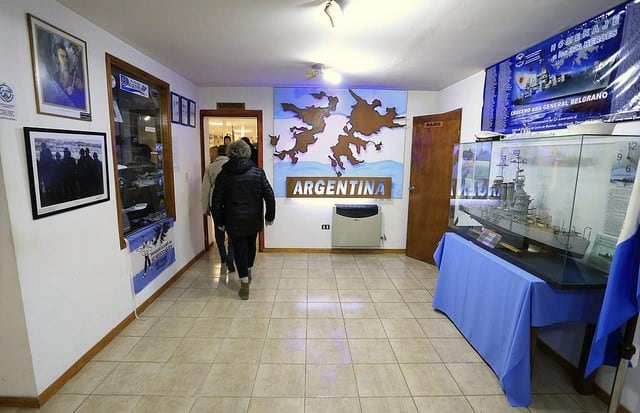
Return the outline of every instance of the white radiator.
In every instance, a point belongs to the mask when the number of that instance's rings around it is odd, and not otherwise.
[[[380,246],[381,232],[381,213],[378,205],[366,204],[355,205],[345,204],[336,204],[333,209],[332,226],[332,247],[339,248],[368,248]]]

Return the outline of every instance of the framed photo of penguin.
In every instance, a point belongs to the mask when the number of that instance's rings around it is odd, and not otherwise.
[[[32,208],[33,219],[37,219],[109,200],[108,171],[106,133],[24,127],[24,131]]]

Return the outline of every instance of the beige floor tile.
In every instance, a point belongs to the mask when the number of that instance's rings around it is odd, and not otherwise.
[[[504,394],[496,376],[492,369],[486,363],[482,362],[480,363],[447,363],[446,366],[461,390],[466,395],[483,395]]]
[[[59,390],[59,394],[91,394],[102,381],[117,367],[118,363],[116,362],[112,362],[90,361],[70,380]]]
[[[306,364],[306,397],[357,397],[358,393],[353,369],[351,364]]]
[[[237,311],[235,315],[235,319],[242,318],[260,318],[265,319],[270,317],[273,306],[273,302],[263,302],[247,301],[243,301]]]
[[[477,353],[469,343],[463,338],[441,338],[436,339],[430,339],[430,341],[443,362],[483,362],[482,358]]]
[[[181,338],[167,337],[142,337],[127,355],[125,358],[126,361],[135,362],[167,362],[182,340]]]
[[[428,303],[432,303],[434,297],[425,289],[408,290],[406,289],[399,289],[398,291],[405,302],[413,302]]]
[[[342,310],[343,318],[378,318],[377,312],[373,303],[357,302],[343,302],[341,305]]]
[[[304,412],[304,398],[252,398],[249,405],[248,413],[272,413],[276,412],[281,413],[297,413]]]
[[[421,364],[400,364],[401,368],[410,390],[413,396],[432,396],[455,395],[462,395],[461,391],[453,378],[445,366],[440,363],[425,363]]]
[[[353,363],[396,363],[396,359],[388,339],[348,339],[349,346]]]
[[[338,295],[341,303],[371,303],[372,301],[371,297],[369,293],[366,289],[358,290],[353,290],[343,289],[338,291]]]
[[[403,376],[398,364],[354,364],[354,370],[356,378],[358,390],[360,397],[385,397],[410,396],[409,390]]]
[[[536,395],[529,408],[532,412],[537,413],[540,411],[555,409],[553,410],[580,411],[580,407],[575,398],[567,394],[545,394],[543,395]]]
[[[264,345],[260,362],[262,364],[296,364],[300,363],[304,364],[306,360],[306,340],[302,339],[266,339]]]
[[[370,290],[395,290],[396,288],[391,279],[387,278],[385,272],[385,278],[368,278],[365,276],[364,280],[366,287]],[[367,275],[369,275],[373,272],[367,270]]]
[[[167,311],[176,301],[160,300],[156,300],[147,307],[140,315],[147,317],[162,317]]]
[[[366,285],[363,278],[337,278],[336,283],[338,290],[366,290]]]
[[[380,303],[398,303],[403,302],[402,298],[396,289],[381,289],[379,290],[369,290],[369,294],[373,302]]]
[[[305,397],[305,366],[301,364],[260,364],[258,369],[253,390],[252,397]]]
[[[504,395],[500,396],[467,396],[467,399],[471,405],[475,412],[490,413],[527,413],[530,411],[525,407],[512,407],[509,403]]]
[[[250,295],[250,300],[253,302],[267,302],[271,303],[274,302],[277,291],[277,289],[275,288],[266,289],[268,288],[258,288],[253,284],[255,284],[252,280]],[[276,282],[276,288],[277,286],[277,280]]]
[[[418,413],[412,397],[368,397],[366,398],[361,398],[360,401],[362,408],[362,413]]]
[[[461,396],[434,396],[432,397],[414,397],[414,401],[417,407],[419,413],[474,413],[474,411],[465,397]]]
[[[305,413],[361,413],[359,398],[349,398],[327,397],[318,398],[313,396],[313,398],[307,397],[305,401]]]
[[[335,302],[308,302],[308,318],[342,318],[342,313],[340,305],[337,301]],[[337,291],[336,296],[337,298]]]
[[[337,289],[313,289],[309,288],[307,293],[309,303],[336,303],[340,302],[340,301]]]
[[[171,357],[169,361],[176,363],[213,363],[218,352],[224,340],[220,338],[184,338]]]
[[[333,272],[331,270],[331,278],[327,277],[317,278],[308,278],[308,290],[337,290],[337,285],[336,280],[333,276]]]
[[[349,338],[387,338],[385,331],[381,322],[379,319],[345,319],[344,321],[348,339]]]
[[[426,338],[425,334],[417,321],[412,318],[406,318],[390,319],[382,318],[381,321],[386,333],[389,338]]]
[[[216,357],[215,363],[219,364],[223,363],[228,364],[238,363],[243,364],[257,364],[260,360],[264,342],[264,339],[240,339],[228,338],[224,340]]]
[[[309,364],[343,364],[352,362],[347,339],[314,339],[308,338],[306,346],[306,362]]]
[[[0,412],[5,413],[64,413],[75,412],[78,407],[90,396],[85,395],[65,394],[54,394],[41,408],[37,409],[0,407]]]
[[[122,361],[140,339],[140,337],[120,336],[116,336],[116,337],[99,352],[93,359],[93,361]]]
[[[266,333],[269,325],[269,318],[234,318],[227,332],[227,338],[262,338],[266,337]]]
[[[384,269],[368,268],[363,268],[365,269],[361,269],[362,278],[367,279],[385,279],[389,280],[389,276],[388,275]]]
[[[415,318],[406,303],[375,303],[376,309],[380,318]]]
[[[307,318],[307,302],[276,302],[273,306],[271,317],[272,319],[281,318],[289,318],[287,319],[296,318]]]
[[[275,303],[282,302],[302,302],[307,303],[307,289],[305,288],[303,289],[278,289],[275,298]]]
[[[199,392],[199,396],[247,397],[251,396],[258,366],[257,364],[213,364],[208,375],[202,385]]]
[[[216,290],[215,288],[189,288],[178,298],[178,302],[183,301],[197,301],[208,302],[211,298],[215,296]]]
[[[307,278],[303,277],[304,278],[288,278],[282,277],[279,282],[278,287],[279,290],[288,289],[307,289]]]
[[[291,266],[283,268],[281,274],[281,278],[297,278],[306,279],[308,276],[308,264],[301,262],[294,266],[298,267],[300,268],[295,268]]]
[[[424,319],[420,319],[418,320],[423,330],[428,338],[462,338],[462,335],[451,321],[447,319],[439,319],[428,318]]]
[[[137,404],[141,398],[141,396],[111,395],[91,395],[82,403],[78,409],[73,412],[78,413],[111,413],[118,412],[120,413],[133,412]]]
[[[237,413],[247,413],[250,399],[247,397],[231,397],[227,398],[221,397],[200,397],[195,402],[190,412],[191,413]]]
[[[437,353],[431,344],[428,339],[390,339],[390,343],[399,363],[432,363],[441,362],[441,360]]]
[[[210,368],[210,364],[194,363],[167,363],[156,377],[152,380],[144,394],[151,395],[192,396],[196,395],[201,386],[208,374]]]
[[[307,319],[279,319],[271,318],[267,333],[267,338],[306,338],[307,323]]]
[[[200,317],[221,318],[233,318],[237,311],[240,306],[240,302],[234,301],[224,301],[216,300],[208,303],[203,310],[200,315]]]
[[[193,318],[175,317],[165,317],[160,319],[147,331],[146,336],[153,337],[184,337],[192,326],[195,321]]]
[[[319,318],[315,319],[307,319],[307,338],[346,338],[345,324],[342,318]]]
[[[334,263],[334,272],[336,280],[341,279],[362,279],[362,275],[359,269],[354,265],[348,265],[336,266]]]
[[[192,281],[188,281],[182,288],[179,284],[182,278],[181,276],[174,284],[166,290],[158,300],[166,300],[175,301],[184,293],[185,289],[189,286]]]
[[[157,396],[143,396],[141,400],[138,403],[133,411],[135,413],[189,413],[196,399],[192,397],[179,397]]]
[[[133,320],[120,334],[120,336],[130,336],[139,337],[144,336],[149,329],[160,319],[152,317],[140,317]]]
[[[160,363],[122,362],[120,362],[116,368],[102,381],[94,391],[94,394],[113,395],[144,395],[149,385],[160,372],[164,364]]]
[[[410,269],[406,268],[392,269],[394,268],[384,268],[391,279],[415,279],[416,277],[415,275]]]
[[[431,303],[419,303],[409,302],[407,304],[412,312],[417,319],[426,318],[447,319],[446,315],[434,309]]]
[[[195,338],[225,338],[233,320],[230,318],[212,318],[208,317],[206,318],[197,318],[194,322],[186,337]]]
[[[420,281],[415,279],[399,278],[393,278],[392,281],[395,287],[399,290],[421,290],[424,288]]]

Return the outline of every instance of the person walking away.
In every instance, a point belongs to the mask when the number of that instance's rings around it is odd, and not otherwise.
[[[231,143],[227,148],[227,154],[229,161],[223,165],[222,169],[216,179],[212,200],[212,211],[215,223],[226,230],[234,246],[235,258],[236,265],[241,284],[239,291],[240,298],[246,301],[249,297],[249,284],[251,280],[251,269],[254,263],[256,255],[256,241],[258,234],[263,228],[264,224],[271,225],[275,218],[275,199],[273,190],[266,177],[265,172],[250,160],[251,149],[242,139]]]
[[[221,145],[216,148],[216,157],[207,167],[204,174],[201,191],[201,199],[202,209],[205,216],[211,215],[211,201],[216,178],[223,166],[229,159],[226,155],[226,145]],[[225,231],[219,229],[214,219],[214,235],[221,261],[223,265],[222,269],[226,269],[229,273],[235,272],[233,244],[229,238],[228,242],[228,249],[225,245]]]

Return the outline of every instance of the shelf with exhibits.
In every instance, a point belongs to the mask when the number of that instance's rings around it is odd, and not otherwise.
[[[632,190],[640,153],[640,136],[582,135],[553,137],[513,139],[499,141],[458,144],[454,150],[454,163],[451,192],[450,229],[512,263],[544,279],[559,288],[601,288],[605,286],[616,243]]]

